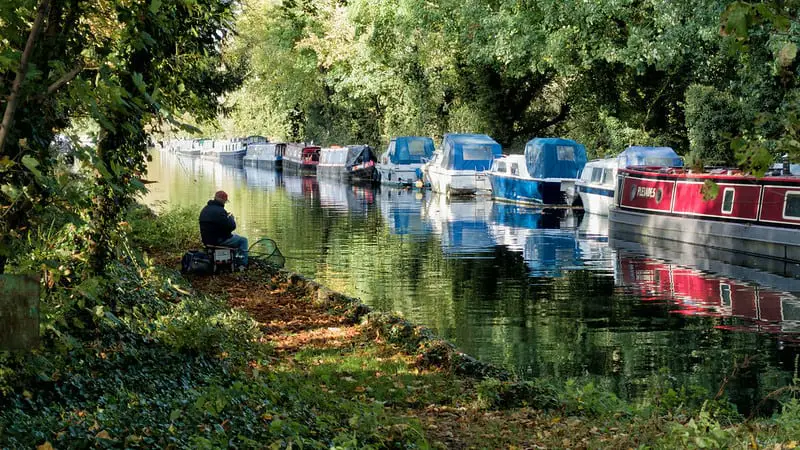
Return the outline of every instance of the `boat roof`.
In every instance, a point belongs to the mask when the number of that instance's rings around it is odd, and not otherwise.
[[[433,139],[429,137],[413,136],[399,136],[391,139],[392,142],[395,142],[395,148],[393,153],[389,155],[392,163],[397,164],[409,164],[420,163],[425,159],[430,159],[435,151]],[[412,151],[411,147],[414,147]]]
[[[444,136],[442,144],[442,151],[443,157],[440,163],[441,167],[452,170],[475,170],[482,171],[490,168],[492,160],[502,155],[502,148],[499,143],[487,135],[483,134],[461,134],[449,133]]]
[[[598,167],[607,168],[618,168],[618,162],[617,157],[613,157],[609,158],[598,159],[592,160],[586,163],[584,170],[588,168]]]
[[[582,144],[570,139],[558,138],[534,138],[525,145],[525,155],[530,175],[535,178],[553,178],[572,179],[577,178],[586,163],[587,159],[585,148]]]
[[[633,146],[629,146],[617,156],[619,167],[644,166],[683,167],[683,160],[671,147]]]

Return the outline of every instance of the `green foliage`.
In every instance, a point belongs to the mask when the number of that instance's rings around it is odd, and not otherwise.
[[[238,22],[240,34],[234,46],[238,57],[248,60],[255,76],[232,99],[233,114],[222,122],[228,130],[240,132],[253,128],[280,139],[303,139],[326,143],[364,141],[375,144],[398,134],[440,135],[455,131],[487,132],[514,153],[532,136],[561,135],[582,141],[597,156],[613,154],[630,145],[668,145],[706,165],[741,165],[748,171],[761,172],[763,160],[781,153],[798,154],[796,85],[798,73],[796,1],[762,3],[689,1],[666,4],[657,1],[588,3],[576,2],[448,2],[435,4],[411,0],[384,2],[357,0],[344,5],[328,0],[283,3],[251,2]],[[739,157],[731,144],[738,138],[752,142]]]
[[[36,224],[38,215],[48,206],[59,206],[70,212],[78,211],[89,226],[82,238],[96,273],[112,258],[120,234],[119,215],[144,188],[142,178],[145,170],[148,133],[160,129],[163,125],[188,128],[175,119],[176,114],[189,111],[199,120],[209,120],[217,115],[220,95],[239,85],[241,80],[240,63],[225,58],[223,53],[233,21],[234,2],[210,0],[167,0],[134,2],[115,0],[103,0],[94,2],[51,2],[42,31],[35,40],[29,67],[16,100],[18,107],[0,155],[0,170],[4,172],[0,201],[4,219],[0,225],[0,237],[4,249],[20,245],[17,231]],[[7,37],[0,46],[0,80],[13,80],[38,1],[25,1],[17,8],[0,8],[0,34]],[[59,150],[89,166],[82,191],[61,189],[69,177],[56,173]],[[51,145],[57,133],[67,131],[73,123],[95,123],[95,133],[93,145],[83,145],[76,136],[71,136],[72,147],[58,149]],[[5,93],[0,98],[0,108],[5,109],[8,98]],[[0,258],[1,271],[6,258]]]
[[[128,236],[135,247],[151,251],[179,253],[193,247],[200,245],[198,224],[197,219],[200,208],[182,207],[164,208],[157,214],[148,207],[137,205],[129,210],[126,219],[131,228]]]
[[[560,406],[559,392],[556,388],[541,381],[505,381],[489,378],[481,382],[477,387],[477,401],[480,407],[484,408],[499,409],[522,407],[532,407],[538,409],[551,409]]]
[[[785,432],[790,433],[796,432],[796,430],[800,429],[800,401],[796,398],[792,398],[783,404],[781,412],[775,419],[776,422]]]
[[[695,447],[698,448],[729,448],[740,442],[736,437],[734,431],[724,429],[718,421],[714,420],[709,412],[703,409],[697,418],[692,418],[685,424],[674,424],[668,436],[665,440],[672,445],[679,445],[683,448]]]
[[[692,85],[686,90],[686,105],[685,110],[690,148],[693,156],[699,158],[706,164],[720,166],[731,166],[735,164],[735,160],[731,146],[731,140],[746,124],[745,120],[746,114],[742,107],[730,93],[720,91],[710,86]]]
[[[154,323],[156,329],[154,336],[178,351],[220,357],[228,357],[222,354],[245,355],[250,359],[263,359],[265,346],[260,342],[261,336],[257,324],[243,312],[229,310],[222,300],[211,298],[193,298],[184,300],[167,314],[159,316]]]

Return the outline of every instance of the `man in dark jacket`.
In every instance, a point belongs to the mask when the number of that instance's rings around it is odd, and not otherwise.
[[[214,196],[201,211],[199,218],[201,237],[204,244],[237,248],[243,265],[247,265],[248,259],[248,240],[244,237],[232,233],[236,228],[235,220],[233,215],[226,211],[224,206],[228,201],[228,196],[226,192],[222,191],[217,191]]]

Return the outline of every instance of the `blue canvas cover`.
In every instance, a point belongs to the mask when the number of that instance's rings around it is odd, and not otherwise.
[[[683,161],[679,155],[670,147],[629,146],[617,156],[618,167],[623,168],[634,166],[678,167],[683,167]]]
[[[570,139],[554,138],[535,138],[527,143],[525,149],[525,157],[529,173],[532,178],[577,178],[587,161],[586,151],[584,146]]]
[[[483,171],[489,169],[494,159],[502,156],[502,146],[486,134],[446,134],[443,139],[442,148],[443,156],[442,167],[453,170],[472,170]]]
[[[422,163],[423,159],[428,160],[431,158],[434,152],[434,140],[428,137],[405,136],[394,138],[395,145],[394,151],[389,153],[390,161],[394,164],[413,164]]]

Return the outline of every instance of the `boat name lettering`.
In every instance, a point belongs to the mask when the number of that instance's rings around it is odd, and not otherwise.
[[[637,189],[637,196],[640,197],[651,198],[655,198],[656,196],[656,191],[657,191],[655,187],[649,187],[639,186]]]

